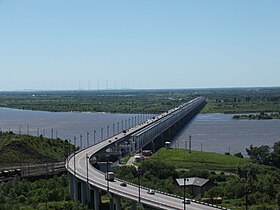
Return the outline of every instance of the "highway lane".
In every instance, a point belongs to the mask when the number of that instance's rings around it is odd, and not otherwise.
[[[78,151],[74,156],[72,155],[66,164],[66,167],[70,173],[74,174],[80,179],[85,182],[87,182],[87,165],[88,167],[88,180],[89,184],[103,190],[107,191],[107,180],[105,180],[105,174],[95,168],[89,163],[89,159],[85,157],[87,156],[92,157],[98,152],[102,150],[112,144],[119,141],[127,135],[129,135],[155,122],[156,121],[165,117],[167,113],[163,113],[165,114],[160,115],[154,119],[149,120],[148,123],[144,123],[136,126],[125,133],[121,133],[114,136],[97,144],[87,148],[83,150]],[[160,209],[170,209],[179,210],[184,209],[183,203],[181,198],[174,197],[157,192],[153,195],[147,193],[147,189],[140,188],[141,202],[146,205]],[[131,200],[138,201],[139,197],[139,190],[138,186],[127,184],[127,187],[120,186],[121,181],[117,180],[113,182],[109,182],[109,192],[118,196],[130,199]],[[186,209],[191,210],[212,210],[216,208],[200,204],[193,202],[190,204],[186,204]],[[174,108],[173,111],[177,111]]]

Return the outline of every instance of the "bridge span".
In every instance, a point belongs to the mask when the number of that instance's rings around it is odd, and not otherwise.
[[[122,132],[110,138],[84,149],[78,151],[70,155],[66,162],[66,169],[68,170],[70,179],[70,188],[71,198],[75,201],[79,201],[95,210],[100,210],[100,192],[104,191],[108,193],[110,197],[110,210],[121,210],[121,198],[131,199],[132,205],[131,209],[136,210],[138,201],[143,209],[150,207],[156,209],[171,209],[180,210],[185,208],[181,197],[156,191],[155,195],[147,193],[147,189],[133,184],[129,184],[125,187],[120,186],[122,180],[116,179],[112,182],[105,181],[105,174],[101,171],[91,165],[97,154],[101,152],[105,152],[109,148],[116,148],[120,145],[125,144],[128,151],[118,151],[125,153],[125,152],[134,153],[145,147],[150,147],[154,150],[164,145],[164,140],[169,138],[189,121],[205,106],[206,102],[204,98],[198,97],[171,110],[146,121],[146,122]],[[203,203],[193,201],[191,204],[186,204],[187,210],[197,210],[201,209],[205,210],[219,208],[221,207],[210,206]]]

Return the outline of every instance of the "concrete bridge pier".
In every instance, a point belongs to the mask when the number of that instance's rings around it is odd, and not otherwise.
[[[70,174],[69,173],[70,181],[70,195],[72,200],[76,202],[79,201],[81,201],[81,181],[77,179],[74,175]]]
[[[97,188],[93,188],[93,209],[95,210],[99,210],[100,208],[99,209],[100,205],[100,190]]]
[[[137,202],[135,201],[130,201],[132,202],[131,205],[131,209],[133,210],[137,210]]]
[[[116,210],[121,210],[121,198],[119,197],[114,197],[114,201],[116,209],[115,207]]]
[[[87,183],[85,182],[81,182],[81,201],[83,204],[84,205],[88,205],[90,200],[90,195],[89,197],[90,191],[90,190]]]

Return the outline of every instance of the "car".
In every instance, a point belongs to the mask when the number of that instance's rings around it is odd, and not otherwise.
[[[183,202],[181,203],[187,204],[191,204],[191,200],[190,199],[186,199],[181,201]]]
[[[111,140],[109,140],[109,143],[111,143]]]
[[[127,186],[126,182],[122,182],[121,181],[120,186],[124,187],[128,187]]]
[[[149,194],[154,195],[155,193],[156,192],[152,189],[150,189],[146,192]]]

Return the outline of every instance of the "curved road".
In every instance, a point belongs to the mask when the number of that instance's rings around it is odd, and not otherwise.
[[[72,154],[68,159],[66,166],[67,170],[72,174],[81,180],[88,183],[93,186],[106,191],[107,189],[107,181],[103,172],[100,171],[93,167],[89,162],[89,158],[85,157],[92,157],[98,152],[120,140],[127,135],[129,135],[137,131],[159,119],[165,116],[167,114],[165,113],[143,124],[138,125],[128,130],[126,134],[122,133],[116,135],[110,138],[99,143],[89,147],[83,150],[78,151],[75,155]],[[141,199],[141,203],[155,208],[162,209],[169,209],[180,210],[184,209],[184,204],[182,203],[182,199],[156,192],[154,195],[147,194],[147,189],[142,188],[140,189]],[[115,182],[109,182],[109,192],[118,196],[130,199],[131,200],[138,201],[139,195],[139,190],[138,186],[127,184],[127,187],[120,186],[121,181],[115,179]],[[186,210],[202,210],[218,209],[213,207],[212,207],[193,202],[190,204],[186,204]],[[88,174],[87,171],[87,166],[88,168]]]

